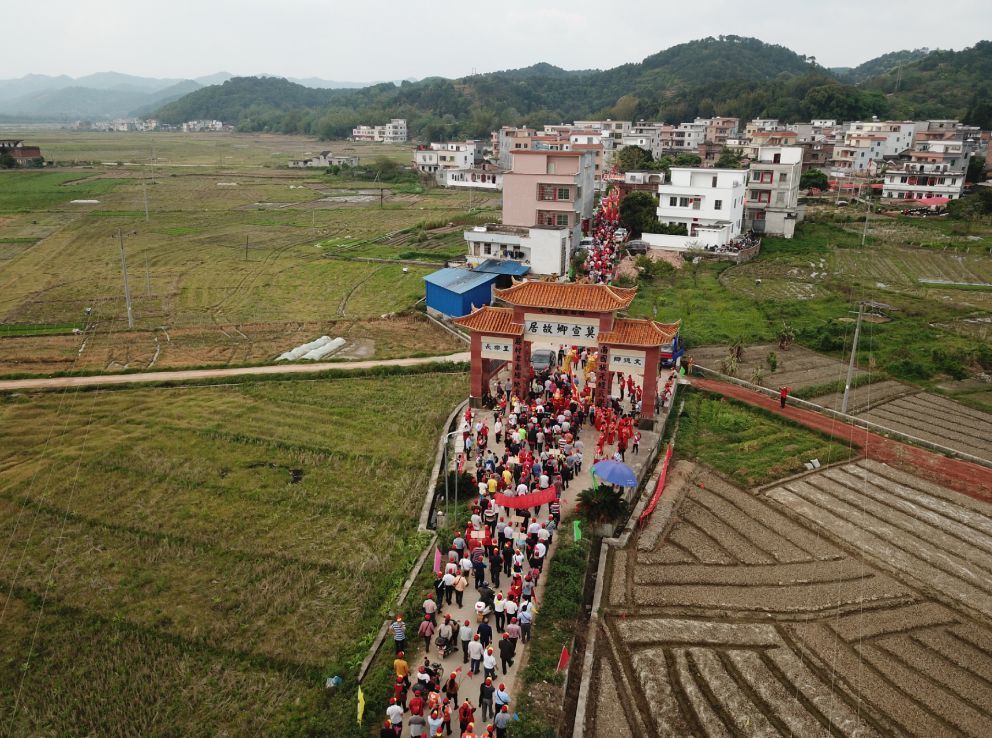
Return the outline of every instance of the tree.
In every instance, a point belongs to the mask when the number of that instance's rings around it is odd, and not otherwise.
[[[698,167],[702,161],[701,157],[696,154],[688,153],[679,153],[674,157],[673,164],[674,166],[685,167]]]
[[[985,157],[977,156],[972,157],[969,163],[966,176],[966,181],[974,183],[984,182],[985,178],[986,162]]]
[[[828,189],[829,185],[827,176],[822,170],[812,169],[802,173],[800,183],[800,188],[806,190],[814,188],[824,191]]]
[[[620,222],[630,233],[632,237],[638,237],[644,232],[657,232],[655,227],[659,225],[657,219],[658,200],[650,192],[636,191],[625,196],[620,204]]]
[[[626,504],[620,491],[608,484],[600,484],[594,488],[588,488],[580,492],[577,499],[579,514],[588,521],[594,523],[607,523],[614,522],[620,518],[626,510]]]
[[[641,169],[646,165],[652,162],[652,157],[651,152],[637,146],[625,146],[618,151],[614,160],[617,167],[620,171],[631,171]]]
[[[731,149],[725,147],[721,152],[720,156],[715,163],[715,168],[734,169],[739,169],[742,165],[742,155],[739,150]]]

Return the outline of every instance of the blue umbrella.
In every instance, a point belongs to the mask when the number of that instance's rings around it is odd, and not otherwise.
[[[604,460],[593,465],[592,472],[595,477],[606,482],[624,487],[636,487],[638,483],[636,475],[631,468],[620,462],[609,460]]]

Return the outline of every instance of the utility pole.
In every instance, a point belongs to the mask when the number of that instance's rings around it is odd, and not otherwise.
[[[856,359],[856,355],[864,307],[864,303],[859,301],[859,307],[858,314],[852,347],[852,351],[847,374],[841,409],[841,413],[846,414],[847,411],[850,389],[852,382]]]
[[[147,187],[147,178],[143,178],[142,182],[143,186],[144,205],[145,215],[145,219],[147,223],[149,220],[149,209]]]
[[[861,242],[861,247],[864,248],[865,247],[869,224],[869,216],[871,209],[870,202],[866,196],[866,212],[864,225],[862,237]]]
[[[147,297],[151,299],[150,279],[149,264],[147,254],[145,256],[146,278],[146,287]]]
[[[129,330],[134,328],[134,323],[131,299],[129,290],[127,268],[125,251],[122,230],[118,228],[118,235],[121,258],[126,306]]]

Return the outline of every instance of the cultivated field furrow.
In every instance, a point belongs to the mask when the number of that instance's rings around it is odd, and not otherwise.
[[[853,648],[848,646],[823,623],[790,626],[798,639],[816,655],[820,665],[821,673],[827,674],[829,691],[835,692],[847,684],[868,702],[896,721],[899,726],[897,734],[912,735],[924,738],[940,735],[946,735],[955,728],[937,716],[912,693],[907,693],[898,682],[893,682],[877,671]]]
[[[867,485],[859,485],[857,480],[840,473],[831,473],[829,469],[824,475],[813,475],[805,482],[812,487],[841,500],[866,515],[893,526],[935,546],[960,562],[977,568],[976,577],[981,577],[981,568],[992,567],[992,560],[973,560],[972,556],[976,548],[988,549],[992,541],[978,533],[949,521],[938,520],[934,523],[918,515],[912,510],[906,511],[888,503],[883,494],[870,495]]]
[[[597,674],[595,693],[596,707],[594,714],[603,732],[608,731],[619,738],[635,738],[624,712],[624,706],[612,666],[605,658]]]
[[[737,559],[732,556],[719,546],[709,534],[688,520],[678,519],[669,536],[670,540],[686,551],[691,551],[700,562],[710,564],[728,564],[737,563]]]
[[[913,577],[921,584],[932,587],[965,604],[987,614],[992,614],[992,584],[977,577],[967,562],[955,558],[921,540],[907,542],[909,536],[895,527],[864,514],[858,509],[839,502],[836,497],[822,493],[803,483],[794,483],[768,492],[770,497],[822,526],[833,535],[843,538],[880,564]]]
[[[680,725],[682,721],[680,709],[674,692],[668,678],[669,660],[673,657],[658,647],[633,651],[631,655],[631,662],[637,682],[641,685],[647,702],[650,706],[650,712],[654,728],[660,738],[676,738],[681,735]],[[609,729],[612,735],[611,726],[604,722],[599,722],[605,735]]]
[[[691,707],[695,721],[701,727],[703,734],[709,738],[731,738],[734,734],[723,721],[713,706],[718,703],[702,691],[701,686],[693,675],[694,668],[690,667],[689,656],[687,650],[679,649],[673,651],[680,687]]]
[[[859,413],[860,417],[900,432],[983,458],[992,459],[992,445],[989,441],[992,436],[992,417],[925,393],[917,395],[902,397],[872,408],[870,412]]]
[[[938,436],[970,443],[989,437],[983,431],[992,429],[992,425],[985,429],[985,423],[960,417],[944,416],[940,410],[913,402],[916,397],[904,397],[874,408],[876,422],[883,425],[888,418],[907,424],[917,424],[922,431]]]
[[[664,607],[688,606],[733,611],[751,611],[785,613],[811,613],[853,605],[867,607],[905,596],[905,588],[886,577],[877,577],[869,574],[863,577],[855,575],[832,582],[778,586],[742,585],[638,585],[634,587],[634,602],[641,606]]]
[[[824,472],[823,477],[834,481],[842,487],[834,490],[850,490],[842,495],[856,506],[869,497],[872,502],[872,509],[882,512],[887,508],[893,511],[886,516],[894,522],[899,521],[900,527],[913,526],[905,529],[915,532],[922,524],[942,538],[948,548],[966,557],[976,548],[992,555],[992,536],[924,507],[892,494],[894,485],[886,480],[872,479],[869,483],[864,482],[860,472],[853,473],[847,470],[829,469]],[[992,519],[973,515],[977,519],[992,523]]]
[[[709,689],[720,701],[726,714],[730,716],[738,731],[757,738],[771,738],[780,734],[762,710],[764,705],[755,704],[746,692],[742,690],[733,675],[727,670],[716,652],[709,649],[691,648],[687,651],[701,677],[707,682]]]
[[[914,641],[909,636],[897,635],[876,639],[872,645],[886,651],[890,658],[903,662],[909,668],[938,682],[948,692],[958,697],[970,707],[980,711],[992,703],[992,687],[975,678],[974,674],[956,665],[953,660]]]
[[[957,665],[964,669],[976,679],[987,686],[992,686],[992,655],[983,651],[972,644],[956,636],[952,628],[945,629],[928,629],[910,634],[913,640],[933,652],[951,660]]]
[[[692,501],[705,509],[724,524],[729,526],[745,538],[751,549],[763,559],[763,564],[778,561],[802,561],[807,558],[803,552],[777,536],[764,525],[742,514],[737,506],[709,490],[692,495]]]
[[[662,642],[679,645],[732,645],[754,647],[770,647],[780,644],[780,638],[772,625],[749,623],[726,623],[698,620],[663,618],[646,618],[637,620],[625,619],[616,624],[617,632],[624,641],[631,644],[649,644]]]
[[[859,648],[865,660],[892,683],[899,685],[901,689],[914,695],[916,699],[936,716],[941,718],[955,729],[975,738],[985,738],[988,734],[988,716],[982,714],[959,698],[942,684],[940,676],[934,672],[938,666],[933,662],[925,672],[917,671],[902,660],[901,654],[894,654],[889,650],[883,651],[874,644],[864,644]]]
[[[863,479],[863,470],[866,469],[881,480],[886,480],[886,487],[891,493],[922,507],[932,510],[947,518],[958,522],[979,531],[984,535],[992,535],[992,515],[988,503],[965,496],[921,478],[914,477],[894,467],[863,458],[856,465],[857,469],[850,467],[851,473]]]
[[[698,502],[700,497],[705,496],[706,492],[702,492],[698,495],[693,495],[691,501],[683,505],[680,511],[680,517],[706,531],[708,535],[720,541],[720,545],[733,559],[742,563],[751,564],[773,563],[774,559],[756,546],[746,537]]]
[[[756,695],[767,705],[769,710],[789,734],[814,737],[831,735],[829,731],[815,716],[810,714],[796,694],[795,689],[791,683],[783,684],[768,667],[761,653],[747,650],[728,650],[722,655],[731,662],[741,678]]]
[[[956,615],[950,610],[936,603],[927,601],[907,605],[903,607],[877,612],[867,616],[863,613],[845,615],[834,619],[831,623],[831,628],[847,641],[854,641],[913,630],[930,628],[955,623],[960,616]]]
[[[786,684],[789,691],[809,704],[811,714],[822,715],[842,736],[872,736],[876,734],[859,712],[851,708],[837,689],[830,672],[825,680],[816,674],[808,660],[798,655],[789,647],[765,650],[761,655],[769,669],[777,674],[779,679]]]
[[[701,584],[724,585],[773,585],[786,586],[806,584],[816,582],[829,582],[844,581],[862,577],[866,574],[858,562],[848,559],[832,561],[821,561],[767,565],[740,565],[722,566],[682,564],[675,564],[663,567],[637,567],[634,572],[634,583],[639,584]]]

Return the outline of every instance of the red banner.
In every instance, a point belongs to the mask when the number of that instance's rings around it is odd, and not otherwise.
[[[512,496],[508,496],[502,493],[497,493],[495,499],[496,503],[504,507],[517,509],[524,508],[535,508],[541,505],[549,504],[555,500],[557,495],[554,487],[548,487],[547,489],[541,490],[523,495]]]
[[[667,472],[673,451],[673,445],[670,443],[667,448],[662,467],[656,487],[648,504],[638,519],[639,526],[643,525],[655,509],[662,495],[667,475]]]
[[[568,651],[567,647],[563,646],[563,647],[558,664],[556,668],[556,672],[559,672],[566,668],[570,659],[570,655]]]

